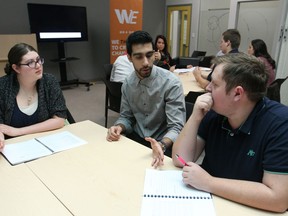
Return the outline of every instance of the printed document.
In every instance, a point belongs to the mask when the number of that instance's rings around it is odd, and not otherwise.
[[[14,165],[33,160],[42,157],[50,155],[54,153],[76,147],[87,143],[86,141],[78,137],[67,131],[45,136],[26,141],[13,144],[9,144],[5,145],[2,153],[11,164]]]

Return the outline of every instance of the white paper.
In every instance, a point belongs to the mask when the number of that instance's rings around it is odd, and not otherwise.
[[[76,136],[69,132],[65,131],[63,132],[57,133],[50,135],[37,138],[26,141],[13,144],[9,144],[5,145],[2,153],[12,165],[14,165],[25,162],[33,160],[41,157],[50,155],[57,152],[73,148],[87,143],[86,141]]]
[[[189,68],[183,68],[179,69],[181,68],[177,69],[176,69],[172,72],[178,73],[182,73],[193,72],[195,68],[196,67],[192,67],[192,68],[187,69]]]
[[[50,135],[37,138],[36,140],[40,142],[52,151],[55,152],[57,152],[65,150],[79,146],[87,143],[86,141],[81,139],[78,137],[67,131],[63,131],[65,132],[62,132]]]
[[[5,145],[5,146],[2,153],[8,159],[10,163],[14,165],[28,161],[45,156],[52,154],[52,152],[44,146],[42,145],[34,139],[28,141],[12,144]]]
[[[213,203],[211,195],[209,193],[197,190],[187,186],[182,182],[182,171],[173,170],[169,171],[161,171],[157,170],[147,169],[146,172],[143,197],[142,201],[141,216],[149,216],[158,215],[173,216],[177,215],[194,216],[215,216],[215,212]]]

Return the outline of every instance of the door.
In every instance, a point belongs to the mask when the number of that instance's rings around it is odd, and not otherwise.
[[[183,56],[188,57],[189,55],[190,32],[191,22],[191,14],[192,8],[191,4],[186,6],[168,6],[167,11],[167,36],[168,50],[170,53],[172,58]]]

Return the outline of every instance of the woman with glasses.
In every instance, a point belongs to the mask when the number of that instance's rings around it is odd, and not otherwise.
[[[66,107],[64,97],[58,82],[52,74],[43,73],[43,67],[44,59],[40,57],[36,50],[30,45],[23,43],[19,43],[12,47],[8,54],[8,63],[6,64],[5,71],[6,75],[0,78],[0,150],[3,149],[5,138],[40,132],[47,131],[63,127],[66,116]]]

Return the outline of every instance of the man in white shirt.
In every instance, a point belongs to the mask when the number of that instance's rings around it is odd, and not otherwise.
[[[133,64],[131,63],[127,57],[127,55],[120,55],[116,60],[113,65],[112,71],[111,72],[110,81],[115,82],[123,82],[127,76],[129,76],[134,70]]]

